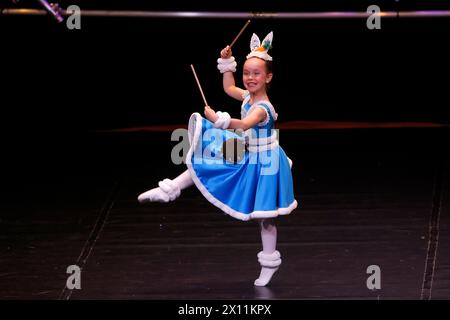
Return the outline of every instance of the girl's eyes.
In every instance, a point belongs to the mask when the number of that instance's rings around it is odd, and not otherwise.
[[[262,73],[256,72],[252,74],[255,76],[258,76]],[[251,73],[244,72],[243,75],[245,76],[249,76],[250,74]]]

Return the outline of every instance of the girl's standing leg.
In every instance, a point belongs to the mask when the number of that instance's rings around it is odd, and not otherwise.
[[[258,261],[260,262],[262,269],[259,278],[255,280],[255,286],[263,286],[267,285],[270,281],[273,275],[278,269],[281,263],[281,258],[280,253],[276,250],[277,238],[277,231],[274,219],[260,219],[259,222],[260,227],[262,244],[263,250],[258,253]]]
[[[149,202],[167,202],[175,200],[180,194],[182,190],[187,188],[194,183],[192,179],[188,170],[187,170],[172,180],[168,179],[163,179],[165,180],[159,182],[159,187],[150,190],[143,193],[138,196],[138,201],[142,203]]]

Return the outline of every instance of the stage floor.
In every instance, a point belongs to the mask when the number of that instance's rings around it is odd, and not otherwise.
[[[2,187],[3,199],[0,205],[0,299],[450,299],[450,167],[447,153],[449,128],[283,130],[280,134],[280,144],[294,163],[293,168],[295,192],[299,206],[292,214],[278,218],[278,247],[284,261],[268,287],[259,288],[252,285],[260,270],[256,255],[261,249],[259,231],[255,221],[242,222],[225,215],[204,199],[195,187],[186,190],[176,202],[141,205],[136,200],[137,194],[153,187],[165,177],[173,177],[185,170],[185,166],[171,164],[170,153],[175,143],[170,140],[170,132],[93,132],[66,139],[64,146],[51,143],[30,148],[34,158],[20,152]],[[70,275],[65,272],[70,264],[81,267],[81,289],[68,290],[65,283]],[[381,273],[381,290],[367,289],[367,267],[379,265]]]

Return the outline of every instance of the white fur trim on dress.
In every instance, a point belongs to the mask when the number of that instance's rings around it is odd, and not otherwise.
[[[280,266],[282,262],[281,257],[281,253],[280,255],[279,251],[275,250],[273,253],[269,254],[262,252],[264,251],[259,252],[257,256],[259,262],[261,266],[265,267],[274,268]]]
[[[191,161],[192,156],[197,146],[202,130],[202,116],[198,113],[193,113],[189,120],[189,137],[191,145],[186,156],[186,164],[195,185],[205,198],[211,203],[229,215],[239,220],[246,221],[257,218],[273,218],[282,215],[289,215],[298,205],[296,200],[286,207],[275,210],[261,211],[254,211],[248,214],[237,211],[233,209],[216,198],[210,193],[198,178]]]
[[[279,146],[278,140],[275,140],[274,142],[267,144],[263,145],[253,146],[249,145],[248,148],[249,152],[255,152],[253,153],[259,152],[263,152],[268,150],[272,150]]]
[[[237,62],[236,62],[234,57],[232,56],[229,58],[225,58],[227,59],[221,58],[220,57],[217,61],[218,63],[217,67],[220,72],[223,73],[228,72],[226,71],[236,72]]]
[[[251,135],[252,132],[250,131],[253,129],[250,129],[244,132],[245,136],[248,137],[248,142],[250,146],[260,146],[273,143],[274,142],[277,140],[277,132],[276,130],[272,130],[272,132],[271,136],[267,137],[257,138],[253,138]]]

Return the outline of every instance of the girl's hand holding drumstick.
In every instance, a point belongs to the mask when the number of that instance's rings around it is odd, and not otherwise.
[[[204,111],[205,117],[210,121],[213,123],[215,123],[218,119],[219,117],[214,110],[207,105],[206,104]]]
[[[227,59],[231,57],[232,55],[231,47],[230,46],[226,46],[225,48],[221,50],[220,55],[221,58],[223,59]]]

